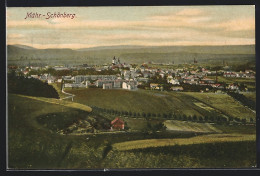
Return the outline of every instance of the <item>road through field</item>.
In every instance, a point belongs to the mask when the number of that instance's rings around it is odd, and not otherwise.
[[[71,98],[73,102],[73,97],[76,95],[65,92],[63,88],[62,89],[62,93],[68,95],[70,96],[68,96],[60,99],[62,100]]]
[[[18,95],[18,96],[32,99],[45,102],[55,104],[60,105],[71,108],[79,109],[84,111],[91,112],[92,110],[92,108],[86,105],[85,105],[78,103],[66,101],[61,101],[61,99],[50,98],[40,97],[35,97],[22,95]]]

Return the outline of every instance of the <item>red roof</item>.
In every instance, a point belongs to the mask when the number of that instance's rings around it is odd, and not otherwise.
[[[121,119],[117,117],[118,118],[116,118],[110,123],[113,124],[117,122],[123,124],[125,123],[121,120]]]

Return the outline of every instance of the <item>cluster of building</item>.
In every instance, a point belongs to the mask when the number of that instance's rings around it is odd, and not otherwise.
[[[241,72],[236,72],[228,71],[224,72],[223,76],[226,77],[241,78],[248,78],[255,79],[255,72],[251,70],[245,70],[245,72],[239,71]]]
[[[65,82],[64,87],[85,87],[87,88],[93,86],[91,87],[96,87],[106,89],[121,89],[119,88],[131,90],[137,89],[137,81],[132,79],[123,79],[119,76],[115,75],[78,75],[74,77],[70,77],[70,81],[75,81],[72,83],[66,83]],[[63,79],[68,81],[68,77],[63,77]]]
[[[147,83],[150,82],[149,89],[154,90],[163,90],[163,85],[158,84],[155,82],[151,82],[151,77],[158,75],[167,80],[168,84],[172,85],[171,90],[176,91],[180,91],[184,89],[180,84],[201,85],[206,85],[210,86],[214,88],[223,89],[223,85],[218,83],[218,76],[241,78],[255,78],[255,72],[251,70],[247,70],[244,72],[240,72],[226,71],[222,70],[214,71],[203,68],[193,65],[194,66],[172,69],[161,69],[154,67],[150,67],[146,64],[142,64],[139,66],[125,63],[121,63],[120,59],[114,57],[111,64],[100,65],[90,66],[86,64],[71,67],[65,66],[57,66],[53,67],[56,71],[65,70],[95,69],[95,71],[109,70],[119,70],[119,73],[114,75],[87,75],[65,76],[56,77],[49,74],[35,75],[27,76],[37,79],[50,83],[59,82],[63,82],[63,86],[66,87],[76,88],[80,87],[85,88],[92,87],[96,87],[106,89],[122,89],[133,90],[137,89],[138,85],[143,85],[147,86]],[[28,75],[28,70],[39,70],[41,67],[33,67],[31,66],[22,70],[24,75]],[[228,89],[234,90],[238,89],[238,85],[231,84],[226,87]],[[49,68],[47,65],[45,69]],[[211,75],[211,78],[207,77]],[[13,69],[18,69],[16,68],[10,68]],[[196,63],[196,60],[193,62]]]
[[[47,82],[48,84],[53,83],[56,81],[59,82],[61,82],[61,79],[57,79],[54,75],[53,77],[51,74],[44,73],[46,74],[38,75],[31,75],[27,77],[30,78],[39,79],[39,80]]]

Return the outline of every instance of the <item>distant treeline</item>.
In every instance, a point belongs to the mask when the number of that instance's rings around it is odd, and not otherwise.
[[[82,75],[114,75],[120,73],[119,71],[111,70],[112,69],[106,70],[97,71],[93,68],[84,69],[76,70],[56,70],[53,68],[49,68],[46,70],[31,70],[29,73],[29,75],[39,75],[43,74],[48,73],[54,76],[66,76],[73,75],[71,76]]]
[[[231,122],[244,123],[244,124],[248,122],[253,123],[254,121],[255,120],[251,118],[250,121],[248,121],[244,118],[245,119],[241,119],[237,117],[236,118],[230,117],[227,118],[214,113],[213,113],[210,115],[201,116],[191,115],[188,116],[184,114],[166,113],[159,113],[141,112],[143,113],[138,112],[126,111],[122,111],[111,109],[107,109],[93,106],[92,109],[97,112],[106,113],[112,115],[123,116],[127,116],[135,118],[157,119],[166,119],[177,120],[186,121],[201,122],[205,122],[223,124],[227,124]]]
[[[234,92],[228,92],[228,96],[229,95],[240,102],[244,105],[249,107],[250,108],[254,110],[256,110],[256,105],[254,101],[249,99],[242,94],[241,94]]]
[[[37,79],[31,78],[26,78],[23,76],[17,76],[13,73],[9,73],[11,74],[8,74],[8,92],[11,93],[20,94],[24,95],[41,97],[52,98],[59,98],[59,96],[56,90],[50,85],[48,85],[48,83],[43,82]]]

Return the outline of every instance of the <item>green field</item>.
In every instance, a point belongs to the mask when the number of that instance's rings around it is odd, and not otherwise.
[[[181,94],[188,95],[196,99],[213,108],[216,109],[226,115],[235,118],[237,117],[242,119],[243,118],[247,119],[248,122],[250,120],[250,118],[255,119],[256,115],[255,113],[254,113],[249,109],[245,107],[228,95],[227,94],[223,94],[205,93],[187,92],[185,93],[179,93]]]
[[[141,113],[144,112],[148,113],[148,112],[157,114],[160,113],[169,113],[191,115],[195,115],[200,116],[208,113],[207,111],[197,106],[194,106],[193,102],[195,99],[189,96],[182,95],[176,94],[169,94],[165,92],[149,91],[137,90],[139,91],[114,90],[107,90],[91,88],[89,89],[68,89],[65,91],[76,95],[74,99],[76,102],[84,104],[91,106],[95,106],[103,108],[113,109],[121,111],[126,111],[137,112]]]
[[[77,169],[100,168],[168,168],[207,167],[250,167],[255,166],[255,159],[256,151],[255,146],[255,141],[236,141],[226,137],[224,143],[204,143],[204,139],[200,140],[195,140],[197,144],[185,145],[164,146],[159,147],[152,143],[152,148],[141,148],[127,151],[115,150],[111,146],[126,142],[148,140],[180,140],[184,143],[196,138],[203,133],[193,132],[187,132],[179,131],[175,132],[169,131],[148,133],[146,132],[133,132],[129,131],[113,132],[108,133],[104,132],[87,133],[84,135],[77,135],[72,133],[68,135],[61,135],[58,131],[67,127],[74,123],[85,120],[89,122],[94,128],[98,130],[99,125],[105,124],[106,120],[94,112],[87,112],[80,109],[53,103],[51,100],[24,96],[9,94],[8,99],[8,167],[18,169]],[[216,125],[213,129],[216,128],[225,133],[235,132],[242,138],[253,137],[255,134],[254,126],[239,125],[231,126]],[[139,130],[145,127],[147,123],[146,119],[137,119],[125,118],[125,120],[132,129],[136,126],[135,130]],[[149,123],[155,124],[163,120],[153,120]],[[92,119],[96,119],[96,126],[90,123]],[[226,136],[232,136],[232,134],[226,134]]]
[[[248,122],[250,118],[255,119],[255,114],[250,110],[235,100],[231,97],[225,94],[203,93],[188,92],[184,93],[169,92],[149,91],[140,90],[136,91],[116,90],[106,90],[94,88],[88,89],[68,89],[65,91],[76,95],[74,99],[76,102],[90,106],[96,106],[102,108],[111,109],[120,111],[124,111],[140,113],[144,112],[154,114],[172,113],[178,115],[194,116],[194,115],[202,117],[215,115],[224,117],[228,119],[228,117],[236,117],[241,119],[245,118]]]

